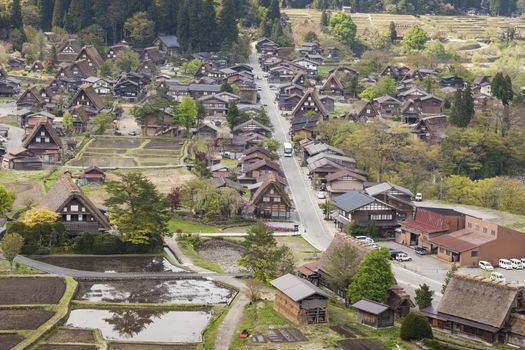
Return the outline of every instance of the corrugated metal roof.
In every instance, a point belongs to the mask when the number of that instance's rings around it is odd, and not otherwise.
[[[357,191],[350,191],[346,193],[337,197],[336,197],[334,201],[337,207],[347,212],[350,212],[374,202],[375,198]]]
[[[308,281],[291,274],[287,274],[272,281],[271,282],[272,285],[279,290],[296,302],[306,298],[315,294],[328,298],[328,295],[319,288],[314,285]]]
[[[385,304],[380,303],[366,299],[362,299],[351,306],[357,309],[374,315],[378,315],[384,312],[389,309],[389,306]]]

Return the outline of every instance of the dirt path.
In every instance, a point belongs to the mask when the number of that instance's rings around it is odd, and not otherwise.
[[[233,301],[227,314],[218,328],[217,337],[215,341],[215,350],[229,350],[232,338],[239,322],[243,315],[245,306],[249,303],[249,299],[246,292],[246,285],[240,280],[236,278],[223,276],[207,276],[213,279],[233,286],[239,290],[239,294]],[[192,262],[187,256],[185,256],[178,246],[175,237],[165,238],[165,242],[173,253],[175,254],[180,261],[182,265],[191,270],[202,273],[210,271],[195,265]]]

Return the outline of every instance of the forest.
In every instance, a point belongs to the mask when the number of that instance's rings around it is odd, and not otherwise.
[[[383,12],[403,14],[428,14],[445,15],[464,14],[466,10],[471,8],[480,9],[484,9],[492,15],[499,16],[510,16],[516,11],[523,12],[525,9],[525,0],[378,0],[284,0],[282,4],[289,7],[298,8],[311,7],[319,9],[336,9],[342,6],[351,6],[353,11],[362,12]]]
[[[24,26],[30,26],[45,32],[52,31],[58,33],[74,33],[82,37],[89,37],[95,45],[110,45],[125,39],[135,41],[131,43],[138,47],[150,45],[158,33],[177,35],[183,48],[192,51],[203,51],[218,50],[235,42],[238,35],[237,22],[252,11],[248,8],[249,2],[241,0],[224,0],[220,2],[211,0],[14,0],[0,2],[0,40],[8,40],[16,46],[25,41]]]

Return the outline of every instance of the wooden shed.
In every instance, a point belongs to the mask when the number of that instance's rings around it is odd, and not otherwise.
[[[394,312],[388,305],[380,303],[366,299],[362,299],[351,306],[358,310],[358,322],[362,324],[376,328],[381,328],[390,327],[394,325]]]
[[[290,321],[301,325],[308,324],[328,323],[328,295],[319,288],[308,281],[291,274],[287,274],[270,282],[277,289],[275,297],[274,309]]]

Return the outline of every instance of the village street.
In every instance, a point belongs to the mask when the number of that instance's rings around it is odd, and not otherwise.
[[[308,180],[295,157],[281,157],[281,163],[289,185],[303,238],[315,247],[323,251],[327,249],[334,235],[336,230],[330,222],[324,221],[322,212],[318,205],[317,197]],[[425,257],[425,263],[430,265],[425,269],[415,263],[411,265],[393,263],[392,267],[398,281],[412,296],[417,287],[424,282],[437,292],[435,299],[439,300],[440,296],[439,292],[444,279],[445,273],[442,266],[439,267],[440,273],[436,273],[437,267],[432,266],[436,259]],[[282,143],[290,141],[289,132],[290,124],[285,118],[281,117],[275,101],[275,94],[271,90],[267,81],[263,78],[263,72],[257,60],[255,48],[253,48],[249,60],[250,64],[254,69],[253,73],[262,79],[256,81],[261,99],[261,104],[263,104],[274,126],[274,137]],[[407,251],[412,257],[415,253]],[[419,266],[420,270],[413,268],[413,266]]]

